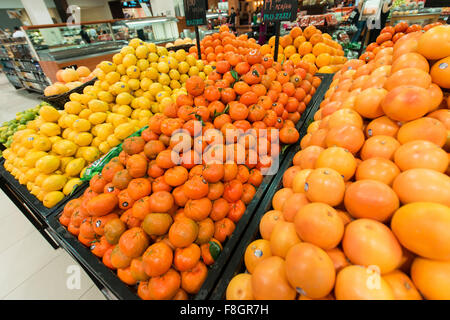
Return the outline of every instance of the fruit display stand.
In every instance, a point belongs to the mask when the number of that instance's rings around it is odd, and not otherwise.
[[[259,223],[263,215],[271,209],[273,195],[282,187],[283,179],[283,173],[291,166],[292,160],[295,155],[300,149],[300,144],[290,146],[287,150],[283,160],[280,165],[278,172],[260,203],[257,210],[240,240],[239,245],[235,249],[231,258],[229,258],[228,263],[221,276],[216,286],[209,297],[210,300],[224,300],[227,287],[232,278],[238,273],[245,272],[244,255],[248,245],[253,241],[259,237]],[[313,121],[314,115],[319,108],[320,103],[323,99],[326,92],[332,81],[332,74],[321,75],[322,82],[313,98],[308,106],[307,111],[302,116],[297,127],[300,134],[300,139],[305,135],[309,124]]]

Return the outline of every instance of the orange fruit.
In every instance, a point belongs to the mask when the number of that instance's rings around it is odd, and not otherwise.
[[[383,224],[377,221],[369,219],[357,219],[347,225],[342,244],[343,249],[345,254],[353,264],[363,265],[367,267],[372,266],[377,266],[381,274],[389,273],[398,267],[402,258],[402,248],[391,230]]]
[[[270,241],[262,239],[258,239],[249,244],[245,252],[244,259],[245,264],[247,271],[251,274],[254,270],[257,264],[268,257],[272,256],[270,246]]]
[[[304,242],[305,243],[298,243],[289,250],[285,260],[286,274],[288,280],[292,287],[295,287],[297,291],[301,294],[311,298],[322,298],[328,295],[334,287],[335,279],[335,271],[333,263],[331,259],[324,250],[312,244]]]
[[[246,273],[242,273],[233,277],[227,287],[226,294],[226,300],[254,300],[252,289],[252,276]]]

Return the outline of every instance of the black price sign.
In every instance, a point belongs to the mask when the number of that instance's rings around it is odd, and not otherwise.
[[[267,22],[274,21],[292,21],[296,20],[297,16],[297,11],[298,5],[297,0],[264,0],[263,16],[263,20]]]
[[[191,26],[204,25],[206,24],[206,4],[205,0],[183,0],[185,11],[186,22],[187,26]]]

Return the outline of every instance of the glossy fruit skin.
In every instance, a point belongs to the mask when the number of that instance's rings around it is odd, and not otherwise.
[[[296,231],[300,238],[305,241],[315,245],[325,250],[328,250],[336,247],[340,243],[344,233],[344,224],[334,208],[322,203],[310,203],[300,208],[295,216],[294,223]]]
[[[443,173],[448,169],[449,158],[445,151],[437,146],[433,143],[425,140],[414,140],[404,144],[396,150],[394,157],[394,161],[402,171],[417,168],[423,168],[435,170]]]
[[[374,265],[378,267],[381,274],[389,273],[398,267],[402,258],[402,251],[401,246],[390,229],[382,223],[369,219],[357,219],[347,225],[342,244],[344,252],[352,263],[368,267]]]
[[[391,226],[394,233],[402,245],[409,250],[425,258],[433,259],[437,260],[450,261],[450,207],[437,203],[415,202],[406,205],[397,210],[392,219]]]
[[[335,272],[333,263],[325,251],[314,245],[304,242],[293,246],[288,252],[286,259],[286,272],[287,278],[290,284],[303,294],[311,298],[322,298],[329,294],[333,288],[335,281]]]
[[[256,267],[252,276],[252,287],[255,300],[291,300],[295,299],[296,293],[295,289],[291,287],[287,279],[285,269],[286,262],[281,258],[276,256],[272,256],[260,262]]]
[[[446,261],[439,261],[426,259],[417,257],[414,261],[411,267],[411,278],[418,289],[426,299],[433,300],[446,300],[450,299],[450,262]]]
[[[428,169],[418,168],[412,169],[403,172],[396,177],[393,183],[393,189],[403,204],[406,204],[414,202],[429,202],[440,203],[447,206],[450,206],[450,177],[443,173]]]
[[[391,288],[393,293],[396,300],[421,300],[423,299],[412,281],[406,274],[398,270],[392,272],[381,277],[388,283]]]
[[[385,114],[391,119],[399,121],[409,121],[417,119],[423,116],[428,112],[431,99],[429,92],[422,87],[406,85],[401,85],[388,92],[381,104],[381,106]]]
[[[383,222],[388,220],[399,206],[399,200],[396,194],[390,187],[383,183],[375,180],[361,180],[353,183],[347,188],[344,199],[344,203],[347,210],[354,218],[369,218]]]
[[[353,265],[346,267],[339,272],[336,277],[335,294],[337,300],[395,300],[392,290],[386,281],[375,271],[358,265]],[[374,285],[372,286],[368,286],[369,283]]]

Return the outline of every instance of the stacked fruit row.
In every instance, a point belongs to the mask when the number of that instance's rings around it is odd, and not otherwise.
[[[194,68],[197,75],[204,65],[182,50],[168,53],[166,49],[151,43],[145,43],[138,39],[134,39],[113,57],[113,62],[105,61],[100,63],[92,74],[98,78],[94,85],[85,87],[82,94],[72,93],[63,110],[59,111],[49,106],[41,107],[39,118],[27,123],[27,129],[19,131],[13,137],[11,147],[4,152],[6,169],[47,207],[52,207],[70,193],[75,185],[79,185],[84,168],[114,147],[140,128],[146,125],[154,112],[161,112],[164,105],[172,103],[176,96],[186,91],[180,88]],[[71,80],[81,72],[79,67],[77,71],[70,69],[63,70],[57,75],[63,80]]]
[[[62,69],[57,71],[56,76],[57,82],[45,88],[44,93],[45,96],[49,96],[58,95],[65,93],[75,88],[80,86],[84,83],[93,79],[94,77],[90,69],[84,66],[81,66],[76,69],[72,68]]]
[[[142,137],[125,139],[124,151],[105,166],[101,175],[94,176],[83,196],[67,203],[59,221],[111,269],[116,271],[119,278],[125,283],[136,288],[138,295],[143,299],[185,299],[199,291],[208,274],[207,266],[213,264],[227,238],[231,235],[262,182],[264,174],[280,154],[280,143],[291,144],[298,141],[299,134],[295,126],[321,81],[307,70],[295,65],[290,61],[274,64],[272,56],[263,56],[259,50],[253,49],[244,55],[244,64],[234,70],[228,60],[217,61],[215,70],[204,80],[196,74],[187,79],[185,85],[186,94],[179,94],[173,103],[168,103],[161,114],[154,115],[148,122],[149,128],[142,132]]]
[[[449,161],[450,99],[443,94],[450,86],[450,26],[436,26],[425,32],[412,32],[400,38],[393,47],[382,48],[366,65],[365,60],[349,60],[336,75],[320,107],[300,144],[301,149],[293,159],[293,165],[283,175],[283,188],[276,192],[272,200],[273,209],[263,216],[258,227],[262,238],[250,243],[245,252],[245,266],[248,272],[235,276],[229,284],[226,295],[228,299],[391,299],[450,299],[450,192]]]
[[[378,52],[382,49],[388,47],[393,47],[396,42],[402,37],[407,34],[414,32],[421,31],[421,30],[426,31],[436,26],[442,25],[442,23],[438,22],[431,24],[426,25],[422,29],[422,25],[414,24],[410,26],[405,22],[400,22],[393,26],[388,26],[382,29],[379,36],[377,37],[376,42],[369,44],[366,48],[365,53],[360,56],[360,60],[364,60],[367,62],[373,59]]]
[[[283,61],[287,59],[291,60],[295,65],[302,61],[308,64],[317,71],[321,73],[333,73],[341,69],[342,65],[348,60],[344,56],[344,52],[340,44],[333,40],[329,34],[323,33],[318,29],[313,26],[308,26],[303,30],[297,26],[293,28],[288,35],[280,37],[278,56],[278,61]],[[268,44],[261,46],[262,53],[274,53],[275,41],[275,36],[269,39]]]

